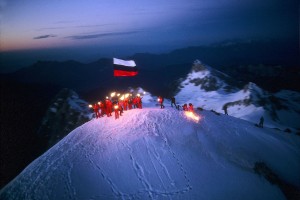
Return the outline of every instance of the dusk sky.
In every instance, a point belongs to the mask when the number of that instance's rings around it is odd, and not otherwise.
[[[21,52],[26,53],[38,50],[41,59],[49,57],[49,59],[76,59],[81,60],[99,58],[103,56],[118,56],[141,52],[159,53],[172,50],[177,48],[221,42],[225,40],[246,39],[295,39],[299,38],[299,0],[293,0],[162,0],[153,0],[149,1],[143,0],[130,0],[126,1],[116,0],[53,0],[49,1],[39,0],[22,1],[18,0],[0,0],[1,30],[1,46],[2,60],[9,60],[12,53]]]

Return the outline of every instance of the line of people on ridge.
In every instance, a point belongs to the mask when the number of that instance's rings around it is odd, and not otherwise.
[[[185,104],[182,106],[182,110],[184,111],[189,111],[194,112],[194,108],[192,103],[187,104],[189,105]],[[179,111],[181,106],[178,104],[176,105],[175,97],[172,97],[171,100],[171,107],[173,107],[173,104]],[[163,106],[164,98],[161,96],[159,96],[158,99],[158,101],[160,105],[161,109],[165,108],[164,104]],[[262,128],[263,128],[264,124],[264,118],[262,115],[261,117],[258,124],[255,125],[259,127]],[[224,105],[222,109],[224,110],[224,114],[227,115],[228,115],[227,106],[228,105]]]
[[[135,97],[130,96],[123,98],[114,97],[110,98],[106,97],[105,101],[100,101],[97,103],[92,104],[94,105],[89,105],[89,107],[93,109],[96,118],[104,117],[105,114],[107,117],[111,117],[112,115],[113,110],[115,114],[115,119],[118,119],[120,115],[121,116],[124,111],[133,109],[137,108],[142,109],[142,98],[139,94]]]
[[[185,104],[182,107],[183,111],[189,111],[194,112],[194,108],[192,103],[187,104],[189,105]],[[172,97],[171,100],[171,107],[173,107],[173,104],[179,111],[180,109],[181,106],[178,104],[177,106],[176,103],[175,97]],[[164,98],[161,96],[159,96],[158,99],[158,101],[160,105],[161,109],[165,108],[164,104],[163,106]]]

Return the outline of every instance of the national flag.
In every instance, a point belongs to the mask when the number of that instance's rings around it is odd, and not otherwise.
[[[133,60],[129,60],[127,61],[115,58],[113,58],[114,72],[114,76],[134,76],[138,74],[137,68],[135,62]]]

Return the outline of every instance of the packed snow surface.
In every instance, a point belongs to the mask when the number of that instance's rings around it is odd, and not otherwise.
[[[197,112],[201,119],[197,122],[187,117],[184,112],[167,106],[163,109],[153,106],[140,109],[136,109],[124,112],[123,116],[116,120],[112,117],[105,117],[98,119],[93,119],[73,131],[56,145],[29,165],[23,172],[0,191],[0,199],[81,199],[85,200],[108,199],[252,199],[286,199],[278,186],[270,184],[265,178],[256,174],[253,169],[255,162],[264,162],[283,180],[300,188],[300,145],[299,137],[292,134],[288,135],[269,128],[261,129],[246,121],[229,116],[219,115],[209,111]]]

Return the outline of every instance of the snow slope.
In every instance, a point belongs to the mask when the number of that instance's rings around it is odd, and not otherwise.
[[[300,122],[300,93],[292,91],[284,90],[274,94],[263,90],[254,83],[249,83],[241,88],[238,84],[234,82],[234,77],[230,77],[223,73],[214,69],[213,68],[202,63],[198,60],[196,60],[191,71],[184,80],[182,80],[179,87],[179,91],[175,96],[178,103],[181,105],[185,103],[191,103],[196,107],[200,107],[209,110],[213,110],[224,114],[223,106],[227,106],[228,114],[235,117],[247,120],[257,124],[261,116],[264,116],[266,126],[275,128],[279,128],[283,130],[287,128],[294,129],[294,132],[300,128],[299,120]]]
[[[219,115],[209,111],[200,112],[201,119],[198,123],[187,118],[183,111],[178,111],[168,106],[164,110],[149,104],[146,108],[125,111],[124,116],[117,120],[111,117],[106,117],[92,120],[74,130],[58,143],[28,166],[23,172],[0,191],[0,199],[143,199],[265,199],[286,199],[278,187],[269,183],[266,179],[254,173],[253,169],[255,162],[264,162],[283,180],[300,188],[300,141],[298,136],[279,133],[275,130],[267,128],[263,129],[255,127],[252,123],[229,116]]]

